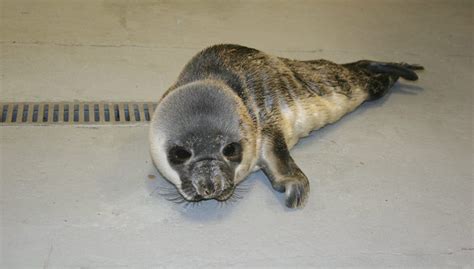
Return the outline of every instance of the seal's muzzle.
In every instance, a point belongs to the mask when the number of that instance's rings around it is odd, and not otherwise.
[[[233,188],[232,179],[231,175],[230,170],[225,163],[217,160],[211,159],[205,159],[199,161],[195,163],[192,169],[192,174],[191,179],[192,185],[198,195],[204,199],[213,199],[217,198],[223,194],[228,188]]]

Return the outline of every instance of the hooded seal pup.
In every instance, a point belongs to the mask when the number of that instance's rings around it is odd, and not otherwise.
[[[286,205],[291,208],[302,207],[306,202],[310,188],[308,179],[292,158],[289,151],[301,137],[305,137],[311,132],[336,121],[366,101],[376,100],[384,95],[400,77],[412,81],[418,78],[414,70],[422,70],[422,66],[403,63],[388,63],[365,60],[344,64],[338,64],[325,60],[300,61],[272,56],[258,50],[238,45],[224,44],[207,48],[195,55],[186,65],[176,81],[163,95],[152,117],[149,136],[153,161],[161,174],[174,185],[184,200],[191,202],[212,199],[223,201],[229,199],[238,185],[253,171],[260,169],[266,174],[275,190],[285,193]]]

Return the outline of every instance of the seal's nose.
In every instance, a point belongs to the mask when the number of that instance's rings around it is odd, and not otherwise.
[[[222,192],[225,185],[225,179],[224,175],[222,171],[221,165],[218,161],[214,160],[207,160],[207,159],[195,163],[192,169],[192,174],[191,181],[196,194],[205,199],[212,199],[219,196]]]
[[[201,186],[203,196],[209,196],[214,193],[215,190],[214,185],[210,180],[207,181],[202,183]]]
[[[195,189],[197,193],[198,194],[204,198],[212,198],[212,197],[215,193],[215,186],[211,180],[201,180],[195,184],[194,185]]]

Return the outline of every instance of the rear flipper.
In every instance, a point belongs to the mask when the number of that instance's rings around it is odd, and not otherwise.
[[[367,90],[369,94],[369,100],[375,100],[384,96],[397,80],[400,77],[410,81],[416,81],[418,77],[414,70],[424,70],[423,66],[419,65],[413,65],[405,63],[389,63],[364,60],[356,62],[347,64],[344,64],[345,67],[355,72],[359,75],[366,76],[365,82]]]
[[[410,81],[416,81],[418,78],[417,74],[412,70],[423,70],[423,67],[419,65],[412,65],[405,63],[393,63],[373,62],[369,62],[366,66],[367,69],[372,72],[375,73],[394,75],[398,76]]]

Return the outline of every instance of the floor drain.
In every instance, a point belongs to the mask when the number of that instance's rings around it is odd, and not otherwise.
[[[15,103],[0,103],[0,125],[77,125],[98,125],[121,124],[127,124],[148,123],[157,104],[152,102],[46,102],[37,103],[23,102],[17,102]]]

